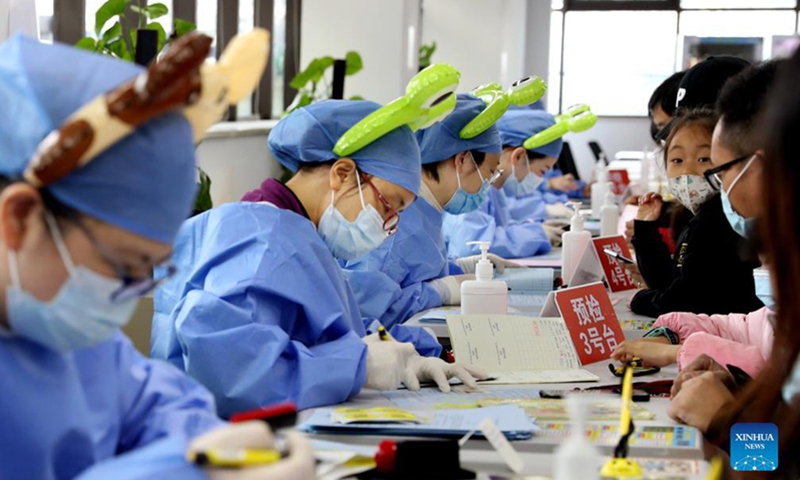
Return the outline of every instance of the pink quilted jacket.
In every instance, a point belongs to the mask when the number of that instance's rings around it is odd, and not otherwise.
[[[654,323],[654,327],[663,326],[668,327],[678,335],[682,345],[678,355],[678,366],[680,370],[701,354],[707,354],[722,365],[731,364],[739,367],[753,377],[763,368],[770,354],[774,337],[773,326],[769,320],[770,310],[766,307],[748,314],[714,315],[710,316],[687,313],[672,313],[663,315]]]

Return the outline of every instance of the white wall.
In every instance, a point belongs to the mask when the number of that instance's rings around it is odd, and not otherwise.
[[[466,91],[478,85],[494,81],[506,85],[523,76],[532,74],[547,79],[549,66],[550,21],[551,17],[550,2],[545,0],[423,0],[422,37],[424,44],[436,40],[439,48],[433,56],[433,61],[450,63],[462,72],[460,91]],[[584,178],[590,178],[595,159],[586,142],[596,139],[610,156],[621,150],[641,150],[644,145],[652,146],[649,134],[649,121],[645,118],[621,117],[602,117],[591,131],[578,134],[570,134],[564,139],[570,142],[579,171]]]
[[[345,80],[345,96],[360,95],[367,99],[385,104],[403,94],[408,80],[417,72],[419,40],[419,0],[304,0],[303,5],[301,31],[301,64],[304,68],[312,58],[329,55],[338,58],[343,58],[347,51],[354,50],[361,54],[364,65],[363,71]]]
[[[232,137],[208,138],[200,145],[197,151],[198,164],[212,179],[211,194],[214,205],[240,200],[244,193],[258,187],[263,180],[269,177],[280,177],[281,173],[279,165],[270,155],[267,144],[267,133],[261,132],[256,134]]]

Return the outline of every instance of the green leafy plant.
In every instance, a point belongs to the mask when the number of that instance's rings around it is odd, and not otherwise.
[[[334,57],[326,56],[312,59],[304,70],[298,73],[289,83],[291,87],[299,91],[283,115],[284,116],[299,108],[309,105],[316,101],[330,98],[332,85],[326,77],[326,73],[334,65]],[[359,52],[351,51],[345,55],[346,66],[345,71],[346,76],[352,76],[363,69],[363,62]],[[352,96],[352,100],[364,100],[359,96]]]
[[[437,48],[437,44],[434,40],[430,45],[421,45],[419,49],[419,70],[423,69],[431,65],[431,57],[435,52]]]
[[[83,49],[119,58],[128,61],[133,61],[136,47],[136,30],[131,29],[127,36],[124,31],[123,26],[126,22],[126,11],[129,5],[133,0],[108,0],[95,12],[95,37],[87,36],[77,42],[76,46]],[[136,4],[131,5],[130,9],[138,14],[139,21],[137,29],[145,29],[157,31],[158,37],[158,52],[170,41],[195,30],[196,26],[191,22],[179,19],[174,19],[174,32],[170,38],[161,24],[153,21],[168,14],[170,9],[162,3],[157,3],[141,6],[142,0],[136,0]]]
[[[134,61],[136,45],[136,31],[132,29],[127,37],[122,26],[126,20],[126,12],[129,5],[133,0],[107,0],[95,13],[95,37],[85,37],[76,43],[76,47],[114,57],[130,62]],[[158,43],[157,48],[159,52],[171,41],[195,30],[195,23],[180,19],[173,19],[174,30],[170,38],[160,23],[152,21],[169,14],[169,8],[161,2],[142,6],[141,1],[137,0],[136,4],[129,6],[131,10],[139,15],[138,29],[147,29],[156,31],[158,35]],[[194,214],[199,214],[214,207],[210,193],[211,179],[202,169],[198,168],[199,179],[197,196],[195,200]],[[105,27],[111,22],[111,27]]]
[[[212,183],[210,178],[203,170],[198,167],[198,172],[199,178],[197,195],[195,200],[194,213],[196,215],[213,208],[213,204],[210,192],[211,184]]]

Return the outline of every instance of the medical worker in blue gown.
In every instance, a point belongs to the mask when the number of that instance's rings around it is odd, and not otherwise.
[[[222,415],[283,400],[293,400],[302,408],[340,403],[364,388],[395,389],[402,383],[412,389],[419,388],[419,381],[434,380],[448,392],[447,377],[457,376],[472,386],[475,382],[466,368],[418,355],[412,342],[421,354],[439,356],[441,347],[432,335],[421,329],[398,326],[390,331],[396,341],[382,342],[366,332],[374,320],[363,320],[350,286],[336,259],[355,259],[377,248],[402,221],[397,214],[413,203],[420,186],[420,157],[417,142],[408,126],[397,127],[344,159],[332,152],[337,139],[380,106],[372,102],[326,100],[298,110],[283,119],[269,135],[269,147],[275,159],[296,173],[285,185],[271,178],[247,198],[258,201],[226,204],[187,221],[177,239],[173,261],[186,272],[156,291],[151,355],[174,363],[213,391]]]
[[[527,134],[534,135],[555,125],[555,118],[544,110],[529,110],[521,112],[510,112],[497,123],[504,140],[504,154],[501,158],[501,168],[510,169],[511,174],[502,186],[510,218],[517,221],[530,220],[544,221],[546,218],[570,216],[571,212],[564,204],[568,199],[565,193],[553,194],[547,184],[553,179],[548,179],[562,150],[563,142],[560,138],[548,144],[528,150],[526,155],[518,141]]]
[[[130,64],[61,45],[44,45],[18,35],[0,46],[0,99],[4,114],[0,119],[0,277],[4,289],[0,311],[0,426],[0,479],[215,479],[185,460],[188,440],[211,429],[204,445],[221,447],[215,439],[228,428],[216,417],[213,398],[207,390],[170,364],[143,358],[120,331],[136,307],[138,297],[154,285],[149,270],[169,255],[174,235],[191,209],[195,193],[194,133],[186,120],[177,114],[166,114],[147,123],[83,167],[65,169],[70,174],[40,189],[20,178],[41,141],[82,105],[137,75],[142,70]],[[293,478],[285,473],[314,471],[307,445],[292,442],[305,453],[300,460],[295,450],[274,477],[259,469],[265,478]],[[265,445],[272,438],[262,425],[234,428],[241,445]]]
[[[402,221],[397,233],[368,255],[346,264],[345,271],[355,292],[357,301],[363,315],[380,319],[384,325],[391,326],[404,322],[418,312],[444,305],[460,305],[460,283],[473,277],[477,257],[448,258],[442,231],[442,218],[444,211],[458,216],[473,211],[485,200],[490,180],[498,165],[501,143],[496,125],[490,123],[484,132],[470,139],[462,139],[459,132],[486,108],[484,102],[471,94],[459,94],[455,111],[441,123],[417,133],[421,151],[423,172],[419,198],[401,214]],[[499,271],[512,264],[492,255],[492,260]]]
[[[467,246],[468,241],[485,241],[491,243],[490,252],[505,258],[523,258],[548,253],[552,244],[559,242],[561,230],[543,223],[547,213],[546,203],[537,189],[542,182],[542,176],[556,161],[555,156],[550,154],[560,151],[561,141],[542,147],[541,151],[530,151],[521,147],[524,141],[539,131],[554,124],[553,117],[544,111],[517,107],[506,112],[497,124],[503,146],[499,167],[504,172],[488,192],[488,200],[477,210],[467,215],[445,215],[443,226],[449,256],[465,256],[479,253],[477,246]]]

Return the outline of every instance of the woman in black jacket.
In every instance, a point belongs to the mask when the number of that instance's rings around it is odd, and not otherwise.
[[[690,217],[677,239],[675,253],[672,257],[658,230],[662,201],[660,195],[651,193],[642,197],[634,228],[633,244],[637,255],[637,263],[648,288],[637,293],[631,301],[631,309],[638,314],[654,317],[676,311],[709,314],[748,313],[764,306],[755,294],[753,270],[759,266],[758,262],[741,259],[743,239],[732,230],[724,215],[719,197],[701,175],[710,167],[710,143],[717,118],[711,110],[693,110],[682,114],[675,122],[665,145],[664,154],[670,191],[688,212]]]

